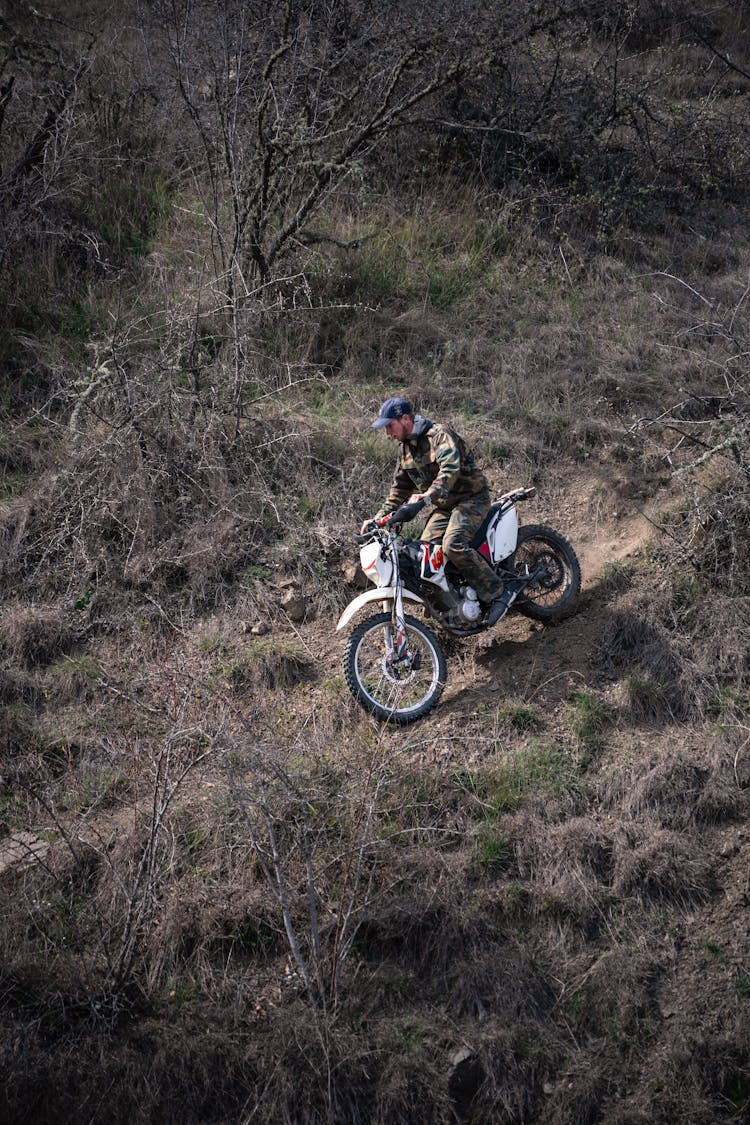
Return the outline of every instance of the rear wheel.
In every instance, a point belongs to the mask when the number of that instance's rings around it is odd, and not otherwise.
[[[380,719],[403,725],[421,718],[435,707],[445,686],[447,671],[444,653],[433,632],[421,622],[408,615],[404,617],[406,645],[399,637],[391,613],[381,613],[367,618],[352,632],[345,651],[344,670],[347,685],[360,705]]]
[[[538,572],[537,576],[516,600],[513,608],[528,617],[544,622],[552,621],[563,616],[580,592],[581,584],[580,566],[574,550],[566,538],[552,528],[540,525],[524,525],[519,529],[517,546],[507,568],[522,576]]]

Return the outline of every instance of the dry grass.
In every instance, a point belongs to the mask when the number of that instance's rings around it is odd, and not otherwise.
[[[90,76],[106,152],[126,151],[116,123],[137,118],[136,160],[111,202],[99,179],[78,187],[103,252],[130,242],[125,265],[97,268],[79,227],[55,236],[38,277],[30,268],[42,231],[31,232],[15,277],[51,297],[23,311],[21,297],[2,309],[8,392],[0,404],[0,578],[4,587],[0,684],[0,840],[23,829],[45,845],[43,862],[4,873],[0,942],[0,1117],[11,1122],[116,1122],[403,1125],[462,1120],[513,1125],[738,1124],[748,1107],[746,953],[729,936],[747,879],[741,821],[748,814],[748,562],[746,444],[693,476],[694,458],[729,432],[746,442],[742,371],[747,245],[721,193],[744,166],[741,76],[730,99],[718,57],[672,39],[653,47],[667,24],[679,36],[684,5],[650,4],[631,25],[623,97],[648,76],[671,101],[697,91],[702,130],[689,135],[665,100],[652,141],[679,201],[690,169],[690,213],[666,215],[646,154],[606,147],[637,142],[605,126],[591,143],[609,60],[586,43],[545,73],[543,53],[518,62],[506,131],[489,146],[488,126],[436,146],[399,136],[381,166],[373,153],[319,220],[335,240],[369,238],[358,247],[299,241],[279,288],[231,302],[184,161],[164,211],[155,181],[140,182],[140,157],[158,149],[167,165],[175,123],[163,124],[164,146],[151,144],[152,111],[119,100],[117,68]],[[348,597],[339,565],[355,551],[349,535],[377,504],[389,480],[394,450],[367,428],[380,399],[404,390],[425,414],[456,423],[483,457],[493,488],[542,483],[550,513],[591,545],[671,483],[668,532],[631,567],[610,563],[584,614],[543,640],[515,632],[451,665],[468,686],[409,737],[383,730],[346,701],[330,625]],[[727,963],[690,963],[706,914],[726,924]],[[563,103],[553,132],[532,125],[537,79]],[[555,707],[531,686],[569,673],[574,650],[578,690]],[[281,603],[291,581],[310,612],[294,635]],[[694,173],[718,172],[714,213],[697,206]],[[737,146],[725,168],[714,149],[735,110]],[[521,690],[497,675],[532,656]],[[484,108],[489,87],[467,81],[461,97]],[[579,503],[595,480],[603,517]],[[593,165],[576,156],[580,114]],[[467,184],[464,169],[481,158],[482,184]],[[399,191],[376,189],[378,166]],[[514,183],[491,189],[502,165]]]
[[[624,831],[619,839],[615,856],[613,887],[618,895],[636,895],[647,903],[665,902],[686,907],[705,901],[717,889],[713,859],[695,840],[668,829],[646,828]]]
[[[75,644],[76,632],[67,615],[61,609],[37,607],[17,606],[6,611],[3,619],[0,640],[8,658],[15,664],[30,669],[51,664],[54,660],[71,649]]]
[[[746,813],[748,797],[748,763],[744,755],[745,741],[742,730],[729,728],[725,731],[705,727],[686,741],[666,742],[656,750],[638,755],[637,759],[623,762],[598,782],[598,796],[606,808],[621,810],[628,817],[676,830],[702,829],[742,818]]]
[[[614,843],[605,831],[588,817],[571,817],[558,824],[547,824],[531,812],[522,812],[515,817],[509,826],[512,832],[518,872],[532,892],[535,907],[542,915],[571,921],[586,930],[595,933],[606,919],[603,907],[609,895],[612,876]]]
[[[642,594],[625,596],[616,603],[605,622],[600,641],[600,654],[604,669],[611,674],[630,673],[632,677],[628,685],[627,704],[635,717],[660,718],[684,714],[687,706],[682,685],[682,668],[671,636],[660,620],[652,599]],[[649,696],[648,685],[655,685]]]
[[[669,587],[660,581],[650,594],[646,586],[653,578],[642,581],[637,592],[626,594],[614,603],[602,632],[599,651],[604,671],[621,678],[620,701],[634,718],[657,720],[705,716],[731,706],[732,695],[741,697],[747,686],[748,610],[743,600],[725,596],[688,572],[677,570]]]
[[[719,752],[714,755],[698,752],[688,747],[680,747],[662,753],[635,782],[623,803],[624,812],[639,816],[650,814],[659,823],[668,828],[683,828],[692,823],[713,824],[741,816],[747,807],[747,794],[740,789],[734,773],[731,754],[724,740],[719,739]]]

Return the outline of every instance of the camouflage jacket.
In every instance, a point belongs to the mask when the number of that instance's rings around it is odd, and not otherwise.
[[[399,458],[387,499],[377,514],[378,517],[396,510],[412,493],[429,491],[438,510],[450,510],[462,501],[486,489],[488,485],[485,476],[476,466],[473,455],[462,439],[449,427],[434,423],[416,414],[412,434],[400,447]]]

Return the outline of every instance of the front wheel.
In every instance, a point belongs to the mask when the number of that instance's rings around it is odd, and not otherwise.
[[[563,615],[580,592],[581,584],[580,566],[574,550],[566,538],[552,528],[540,525],[524,525],[519,529],[517,545],[508,567],[519,575],[538,574],[514,603],[514,609],[528,617],[543,622],[554,621]]]
[[[445,655],[433,632],[425,625],[409,615],[405,615],[405,640],[397,635],[397,628],[390,613],[381,613],[367,618],[352,633],[345,649],[344,670],[347,685],[360,705],[380,719],[403,725],[421,718],[435,707],[445,686],[447,674]]]

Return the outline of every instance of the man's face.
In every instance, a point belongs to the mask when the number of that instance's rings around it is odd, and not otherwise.
[[[405,441],[411,433],[413,428],[413,421],[408,414],[404,414],[398,419],[393,419],[389,421],[385,427],[385,431],[388,437],[400,442]]]

